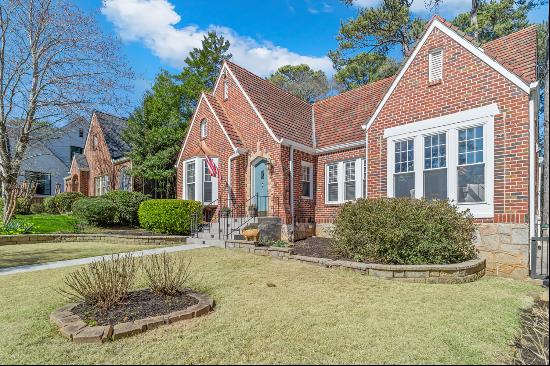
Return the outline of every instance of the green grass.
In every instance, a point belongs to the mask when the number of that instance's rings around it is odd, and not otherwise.
[[[518,311],[532,302],[530,294],[542,291],[530,283],[506,279],[486,277],[474,283],[458,285],[433,285],[402,283],[367,277],[355,272],[334,270],[290,261],[282,261],[235,251],[211,248],[178,253],[190,257],[197,274],[192,285],[212,295],[216,302],[216,311],[203,317],[162,327],[134,337],[101,345],[76,345],[61,337],[48,320],[49,313],[68,302],[55,291],[71,268],[0,277],[0,363],[50,363],[135,364],[274,363],[408,363],[485,364],[499,362],[510,353],[510,345],[518,328]],[[141,280],[136,287],[145,285]]]
[[[70,259],[81,258],[125,252],[136,251],[161,247],[157,245],[138,245],[95,242],[61,242],[59,243],[46,243],[30,244],[4,245],[0,246],[0,268],[35,264]]]
[[[73,216],[65,214],[61,215],[57,215],[42,213],[44,214],[20,215],[16,215],[15,221],[25,224],[34,224],[33,232],[37,233],[75,233],[75,225],[77,221]]]

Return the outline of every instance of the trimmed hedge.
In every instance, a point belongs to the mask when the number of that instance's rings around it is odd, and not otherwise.
[[[30,209],[31,213],[35,214],[39,214],[44,212],[44,204],[41,202],[37,203],[32,203],[30,207]]]
[[[47,213],[54,214],[62,214],[66,213],[71,212],[74,202],[87,197],[85,195],[79,192],[63,192],[51,197],[46,198],[44,202],[45,209]]]
[[[116,209],[114,214],[113,223],[119,225],[137,226],[139,222],[138,219],[138,210],[141,203],[151,198],[149,196],[139,192],[117,191],[110,191],[102,197],[111,201],[115,204]]]
[[[141,228],[152,231],[156,233],[186,235],[190,234],[192,222],[192,214],[199,211],[199,222],[202,221],[202,203],[195,201],[172,199],[152,199],[147,201],[142,202],[138,211],[139,223]]]
[[[89,224],[99,226],[107,226],[112,225],[116,209],[116,205],[110,200],[100,197],[92,198],[80,199],[74,202],[72,209],[74,216],[81,220]]]
[[[337,252],[348,258],[361,261],[390,264],[449,264],[461,262],[475,258],[477,254],[473,243],[475,238],[475,227],[472,215],[467,211],[459,211],[457,207],[446,201],[431,201],[406,198],[378,198],[374,199],[363,199],[343,205],[335,221],[334,236],[332,246]]]

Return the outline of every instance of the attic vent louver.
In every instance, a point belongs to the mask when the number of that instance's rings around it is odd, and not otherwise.
[[[443,64],[443,50],[439,49],[430,52],[429,57],[429,82],[436,82],[442,80],[443,67],[442,62]]]

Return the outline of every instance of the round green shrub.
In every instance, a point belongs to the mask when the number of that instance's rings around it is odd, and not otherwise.
[[[55,196],[51,196],[46,198],[45,198],[43,204],[44,202],[44,211],[50,214],[59,214],[55,200]]]
[[[18,197],[16,200],[16,204],[15,213],[18,214],[27,215],[31,213],[31,210],[32,198],[22,197]]]
[[[44,212],[44,205],[41,201],[40,203],[32,203],[30,207],[30,209],[31,213],[35,214],[39,214]]]
[[[462,262],[476,257],[476,250],[473,243],[475,238],[475,227],[472,215],[467,211],[462,211],[447,201],[431,201],[406,198],[378,198],[374,199],[363,199],[343,205],[335,221],[332,244],[333,248],[345,257],[355,260],[389,264],[448,264]]]
[[[85,195],[79,192],[64,192],[57,194],[54,198],[55,204],[59,213],[62,214],[66,213],[71,212],[74,202],[86,197]]]
[[[141,203],[149,199],[149,196],[139,192],[117,191],[112,191],[102,196],[106,199],[110,200],[115,204],[116,210],[115,210],[113,223],[120,225],[124,225],[133,226],[138,225],[138,210]]]
[[[75,217],[89,224],[99,226],[108,226],[112,225],[116,208],[115,204],[110,200],[100,197],[95,198],[86,198],[75,201],[72,208],[72,211]]]
[[[140,227],[157,233],[186,235],[190,233],[193,219],[193,213],[199,212],[199,223],[202,219],[202,203],[195,201],[172,199],[151,199],[141,203],[138,211],[138,215]]]

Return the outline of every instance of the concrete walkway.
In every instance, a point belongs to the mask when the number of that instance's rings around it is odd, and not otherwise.
[[[3,268],[0,269],[0,276],[20,273],[37,271],[61,268],[86,264],[104,259],[111,259],[112,254],[108,255],[91,257],[67,260],[31,265]],[[195,249],[211,247],[211,245],[205,244],[186,244],[188,245],[183,245],[138,251],[117,254],[126,254],[130,253],[137,257],[145,256],[165,252],[170,253]]]

